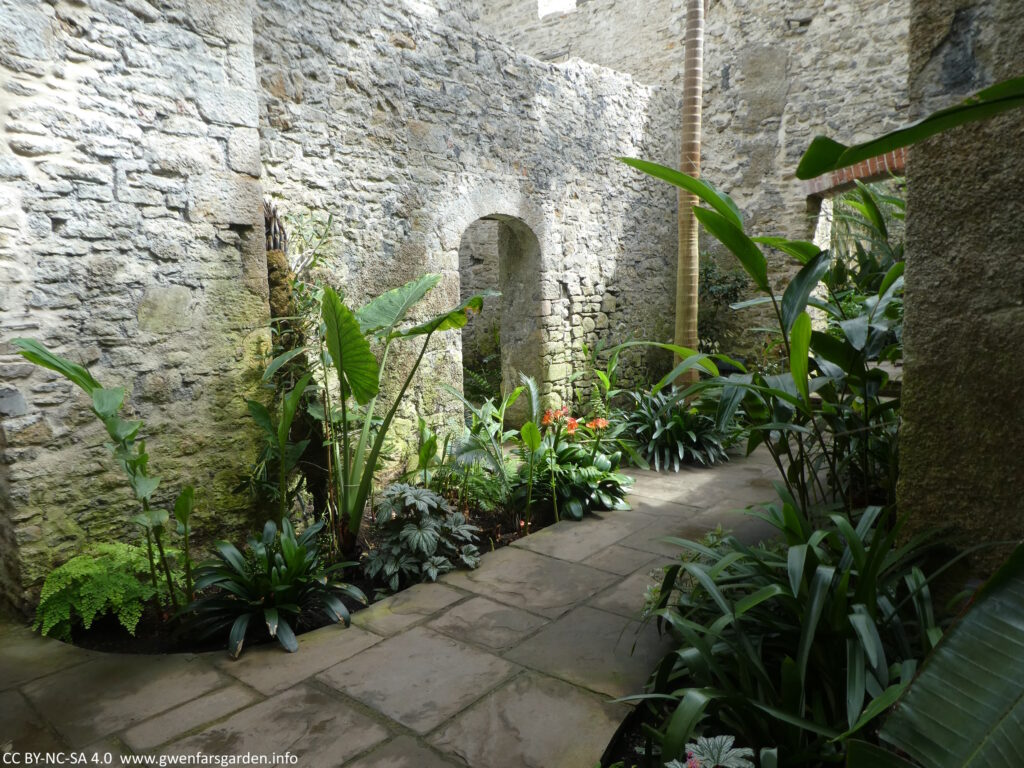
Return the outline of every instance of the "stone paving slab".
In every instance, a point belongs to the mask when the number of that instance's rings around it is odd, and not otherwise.
[[[579,603],[617,580],[615,575],[578,564],[558,560],[515,547],[506,547],[483,556],[480,567],[472,571],[459,571],[447,574],[443,578],[446,583],[549,618],[557,618]]]
[[[25,626],[9,626],[3,636],[2,653],[0,653],[0,690],[6,690],[78,664],[101,655],[68,645],[55,639],[40,637]]]
[[[499,651],[513,645],[546,624],[547,620],[521,610],[500,604],[483,597],[475,597],[448,610],[425,626],[454,638]]]
[[[603,512],[585,517],[582,521],[564,520],[516,541],[511,545],[563,560],[578,562],[614,544],[629,534],[647,527],[654,521],[653,517],[634,510]]]
[[[619,697],[639,692],[656,663],[668,649],[657,635],[655,628],[648,624],[638,636],[639,624],[624,617],[581,605],[504,655],[507,659],[566,681],[612,697]]]
[[[97,654],[97,658],[25,685],[22,690],[48,722],[75,748],[84,746],[223,686],[228,680],[202,658],[185,654],[160,656]]]
[[[654,560],[651,565],[643,567],[621,582],[610,587],[589,600],[587,605],[631,619],[640,619],[643,607],[643,597],[649,586],[661,583],[665,572],[655,565],[665,560]]]
[[[226,720],[176,742],[161,750],[161,754],[176,755],[196,754],[201,751],[209,755],[235,755],[249,753],[269,756],[289,752],[300,757],[298,765],[316,768],[338,765],[384,741],[390,735],[387,729],[338,698],[308,683],[304,683],[237,713]]]
[[[628,710],[627,706],[610,704],[602,698],[561,681],[533,673],[525,673],[485,697],[438,731],[428,740],[441,751],[453,754],[471,768],[590,768],[598,761]]]
[[[425,734],[516,672],[518,668],[500,657],[484,652],[422,627],[417,627],[382,642],[350,660],[334,666],[317,678],[420,734]]]
[[[352,620],[355,625],[362,627],[382,636],[393,636],[465,597],[463,593],[445,586],[434,584],[418,584],[388,598],[377,602],[355,614]]]
[[[17,753],[62,751],[64,747],[60,740],[52,733],[40,716],[36,713],[22,694],[16,690],[0,692],[0,754],[7,752]]]
[[[286,690],[298,682],[349,658],[381,641],[381,637],[358,627],[352,626],[330,625],[299,636],[299,651],[290,654],[276,642],[246,649],[238,660],[233,660],[226,652],[215,654],[216,665],[223,671],[267,696]]]
[[[585,559],[582,564],[621,576],[628,576],[646,564],[653,562],[657,559],[653,554],[642,550],[621,546],[616,544],[601,551]]]
[[[352,763],[346,763],[347,768],[458,768],[455,763],[447,762],[435,752],[419,743],[416,739],[409,736],[401,736],[375,749],[368,755]]]
[[[245,686],[234,684],[190,701],[131,728],[121,735],[121,739],[132,751],[139,752],[151,749],[178,738],[195,729],[231,714],[238,710],[262,700],[261,696]]]
[[[641,550],[654,555],[674,557],[681,551],[678,546],[664,541],[664,537],[673,537],[699,540],[710,529],[714,527],[712,520],[703,517],[692,520],[679,520],[669,517],[661,517],[653,524],[622,539],[620,545]]]

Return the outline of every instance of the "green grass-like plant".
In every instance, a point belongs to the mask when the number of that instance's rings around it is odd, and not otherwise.
[[[628,420],[628,429],[635,437],[639,452],[656,471],[671,469],[678,472],[683,465],[709,466],[728,461],[726,446],[728,438],[718,429],[715,419],[701,412],[695,407],[679,401],[666,391],[651,393],[629,392],[636,405]]]

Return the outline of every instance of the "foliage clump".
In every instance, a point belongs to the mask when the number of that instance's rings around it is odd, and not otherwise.
[[[70,642],[73,623],[79,620],[84,628],[89,629],[97,617],[106,614],[114,615],[125,629],[133,636],[147,602],[156,595],[153,585],[147,582],[150,573],[147,552],[140,547],[122,543],[100,543],[92,546],[88,551],[69,560],[49,573],[44,584],[37,609],[34,628],[44,635],[51,635]]]
[[[369,555],[364,569],[371,579],[381,578],[393,593],[403,586],[424,581],[435,581],[439,575],[452,571],[457,567],[476,568],[480,555],[476,544],[479,528],[468,523],[462,514],[454,511],[442,497],[428,489],[397,482],[385,490],[376,510],[377,531],[380,539]]]

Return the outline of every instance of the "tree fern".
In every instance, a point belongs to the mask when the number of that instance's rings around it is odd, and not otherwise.
[[[120,543],[94,545],[87,552],[71,559],[52,571],[47,577],[41,593],[34,627],[44,635],[52,635],[63,640],[70,640],[72,624],[78,619],[87,630],[97,617],[107,613],[113,614],[130,634],[134,633],[143,612],[145,604],[155,593],[149,578],[149,561],[145,550],[136,546]]]

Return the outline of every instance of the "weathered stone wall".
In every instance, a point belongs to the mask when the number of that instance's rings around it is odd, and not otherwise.
[[[816,133],[840,134],[856,142],[906,122],[908,1],[846,0],[711,0],[706,17],[702,175],[734,196],[755,233],[810,238],[815,222],[808,215],[805,187],[793,175],[800,156]],[[574,12],[538,18],[537,0],[474,0],[476,25],[521,50],[547,60],[563,61],[575,57],[633,74],[640,82],[663,83],[682,93],[685,4],[682,0],[580,0]]]
[[[643,155],[667,162],[677,154],[671,119],[676,98],[590,64],[553,67],[478,37],[457,3],[203,0],[51,2],[0,0],[0,117],[5,129],[0,146],[0,553],[0,594],[23,606],[51,565],[81,550],[82,542],[121,535],[134,506],[103,445],[103,436],[81,392],[15,356],[10,340],[28,335],[89,366],[104,384],[126,386],[131,410],[145,420],[152,467],[163,479],[162,504],[186,481],[200,488],[199,536],[243,520],[244,498],[229,493],[258,449],[243,400],[254,393],[267,340],[268,305],[259,195],[267,190],[286,212],[333,211],[336,228],[320,274],[344,290],[352,305],[429,270],[445,278],[421,314],[453,305],[460,299],[459,246],[467,227],[485,215],[500,217],[499,246],[515,250],[501,232],[514,233],[527,257],[498,275],[529,330],[509,348],[534,366],[553,402],[568,397],[571,369],[582,361],[582,344],[600,337],[668,338],[674,277],[674,195],[614,162],[615,155]],[[412,409],[459,418],[460,409],[434,385],[461,382],[460,334],[451,332],[434,340],[400,426],[412,430]],[[397,371],[384,394],[394,394],[412,347],[394,354]]]
[[[34,0],[1,0],[0,11],[0,313],[0,594],[20,605],[52,565],[80,551],[84,541],[101,540],[127,530],[134,503],[105,446],[102,428],[91,414],[86,396],[67,382],[16,357],[10,340],[28,336],[89,367],[104,385],[126,387],[131,410],[143,420],[153,472],[165,478],[157,497],[164,502],[186,481],[199,488],[198,534],[221,533],[246,502],[230,492],[256,448],[243,401],[256,383],[246,378],[263,347],[267,305],[260,204],[256,82],[253,69],[250,9],[246,2],[171,0],[154,5],[144,0],[41,3]]]
[[[914,147],[909,155],[906,257],[905,352],[900,502],[918,528],[953,523],[962,544],[1024,539],[1024,504],[1019,487],[1024,470],[1024,311],[1024,154],[1024,111],[1016,110],[982,124],[959,128]],[[1001,79],[1018,76],[1024,71],[1024,6],[1016,0],[913,0],[910,91],[914,117],[920,117]],[[991,570],[1005,552],[988,550],[974,558],[976,569]]]
[[[481,219],[471,224],[462,236],[459,251],[460,299],[464,300],[486,290],[499,290],[500,282],[499,267],[499,221],[492,219]],[[501,303],[500,298],[485,298],[483,310],[477,315],[469,318],[461,333],[463,367],[480,371],[488,364],[500,345]]]
[[[256,63],[264,94],[261,128],[265,189],[292,209],[333,211],[338,237],[324,265],[354,303],[429,270],[444,275],[424,313],[457,303],[459,296],[459,250],[465,231],[480,217],[498,215],[532,233],[539,246],[539,264],[513,295],[541,331],[534,346],[544,391],[556,400],[567,397],[572,366],[582,362],[582,343],[599,337],[665,339],[670,335],[674,253],[674,196],[613,160],[617,155],[646,155],[668,162],[676,152],[671,119],[677,99],[623,75],[582,63],[557,66],[536,61],[493,40],[480,38],[457,2],[306,2],[298,24],[293,2],[260,2],[256,26]],[[461,382],[460,335],[453,333],[437,337],[418,382]],[[410,401],[424,413],[459,413],[460,407],[431,386],[419,386]]]

